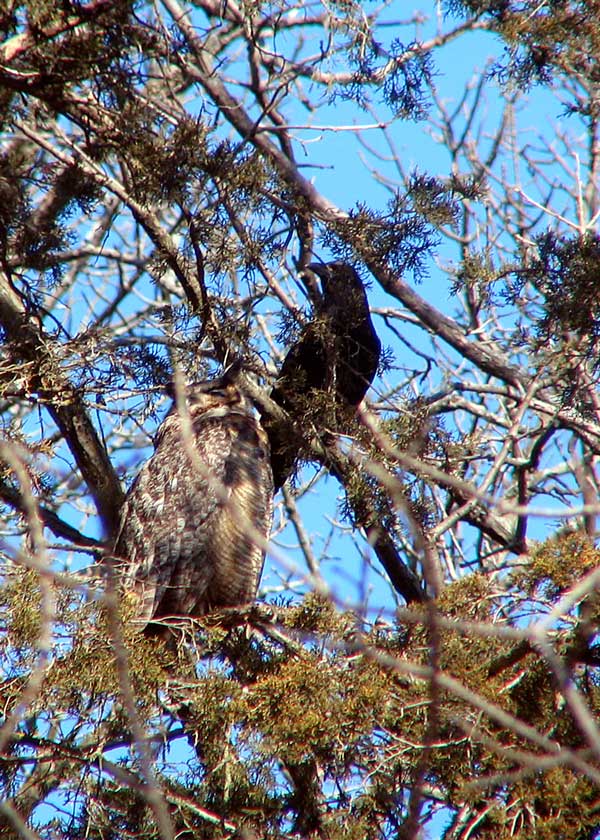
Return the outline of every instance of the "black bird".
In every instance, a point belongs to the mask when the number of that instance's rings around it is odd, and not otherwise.
[[[341,261],[327,264],[314,263],[307,268],[320,278],[322,291],[315,303],[313,317],[286,355],[277,380],[270,396],[290,417],[293,423],[302,428],[309,420],[313,426],[343,431],[344,417],[361,402],[373,379],[378,367],[381,345],[372,323],[367,296],[362,281],[353,267]],[[294,464],[303,447],[303,440],[289,428],[263,416],[263,425],[270,439],[275,490],[279,488],[293,470]]]

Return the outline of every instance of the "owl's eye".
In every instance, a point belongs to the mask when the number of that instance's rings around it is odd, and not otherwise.
[[[215,398],[227,400],[231,397],[231,391],[226,386],[205,384],[190,392],[189,393],[189,399],[193,402],[202,401],[207,395]]]
[[[221,387],[216,387],[208,390],[208,392],[211,396],[226,399],[231,396],[231,392],[227,388]]]

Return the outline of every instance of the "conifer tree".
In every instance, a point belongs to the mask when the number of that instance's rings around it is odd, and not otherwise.
[[[343,840],[600,837],[598,458],[600,454],[599,344],[600,3],[448,0],[407,13],[404,3],[142,0],[5,0],[0,9],[0,576],[0,837],[72,840],[211,838]],[[296,441],[293,470],[275,500],[274,525],[258,604],[176,623],[169,639],[145,637],[136,623],[136,603],[105,561],[126,496],[171,402],[185,384],[215,377],[234,362],[259,416]],[[318,330],[324,294],[308,267],[316,262],[350,264],[364,285],[381,351],[378,370],[364,402],[331,407],[337,384],[303,394],[303,400],[272,400],[283,359],[307,329]]]

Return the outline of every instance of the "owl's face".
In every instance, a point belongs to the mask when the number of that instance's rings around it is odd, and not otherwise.
[[[234,383],[225,377],[221,377],[220,379],[196,383],[189,386],[186,392],[189,408],[193,414],[203,413],[217,408],[226,411],[236,410],[241,412],[252,413],[252,403],[238,388]]]

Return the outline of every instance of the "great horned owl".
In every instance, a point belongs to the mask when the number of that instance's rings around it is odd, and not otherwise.
[[[215,608],[242,605],[255,599],[264,559],[264,545],[271,526],[273,486],[268,440],[255,415],[250,402],[229,376],[200,383],[187,388],[185,410],[181,412],[174,406],[158,430],[154,454],[141,470],[127,495],[112,554],[124,562],[123,588],[135,591],[140,597],[139,619],[150,623],[169,616],[199,616]],[[145,631],[152,633],[157,626],[150,624]]]
[[[321,279],[322,294],[312,291],[315,299],[313,319],[308,323],[285,357],[276,383],[270,396],[279,405],[299,424],[315,409],[319,425],[337,426],[339,431],[348,408],[353,409],[361,402],[376,373],[380,357],[381,345],[371,319],[368,300],[362,281],[352,266],[340,261],[327,264],[310,264],[309,269]],[[262,419],[270,437],[275,490],[282,485],[291,471],[303,442],[290,436],[289,429],[266,417]]]

